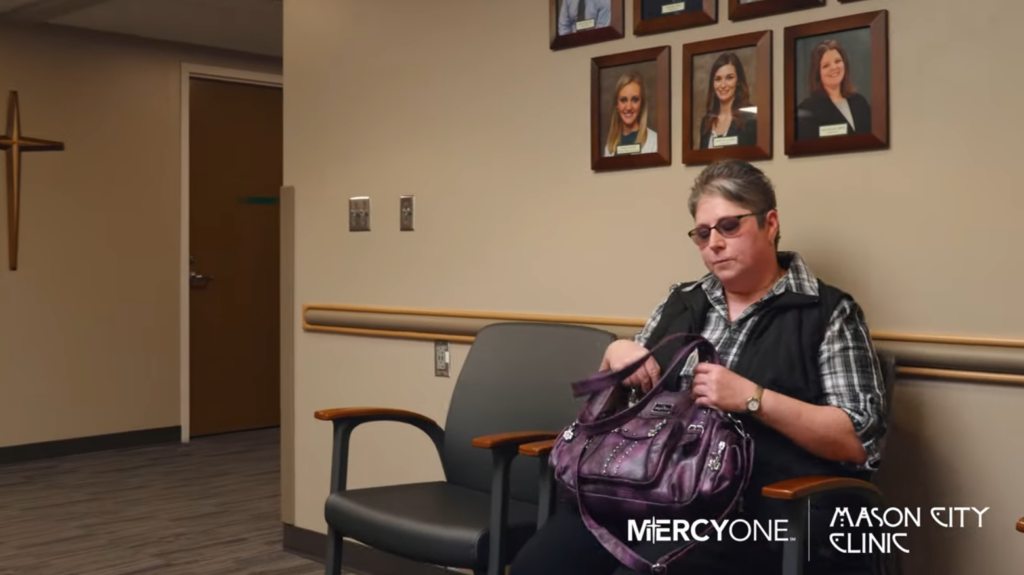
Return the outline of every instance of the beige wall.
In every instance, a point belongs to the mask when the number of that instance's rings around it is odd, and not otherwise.
[[[775,31],[775,159],[760,163],[778,185],[784,247],[802,252],[820,276],[856,294],[875,330],[1024,337],[1024,306],[1016,304],[1024,272],[1015,233],[1024,202],[1010,176],[1021,122],[1013,76],[1021,5],[987,1],[869,0],[733,24],[723,15],[715,26],[553,52],[548,49],[547,1],[367,3],[355,0],[308,0],[285,3],[285,68],[289,83],[285,107],[285,182],[296,187],[296,305],[314,302],[642,317],[665,295],[669,284],[706,272],[687,237],[686,189],[700,169],[680,165],[682,43],[766,29]],[[1024,541],[1014,538],[1012,519],[1024,514],[1021,457],[1007,449],[1023,431],[1024,389],[940,382],[908,382],[898,390],[895,430],[886,482],[899,504],[992,506],[982,534],[928,535],[939,547],[925,555],[922,544],[910,560],[918,574],[927,566],[948,574],[975,572],[1008,573],[1024,561]],[[881,8],[890,9],[892,150],[791,160],[783,154],[783,27]],[[417,410],[442,422],[466,346],[455,346],[452,379],[433,377],[430,344],[296,332],[295,439],[296,524],[323,532],[322,508],[330,469],[330,425],[312,419],[314,409],[375,404]],[[667,44],[672,47],[672,166],[598,175],[588,169],[590,57]],[[441,469],[422,433],[393,424],[378,424],[354,433],[349,485],[359,487],[440,478]],[[371,196],[373,232],[347,233],[347,197]],[[417,195],[417,232],[398,232],[398,195]]]
[[[0,102],[6,111],[8,90],[18,90],[24,135],[65,141],[66,151],[24,155],[19,270],[7,270],[6,230],[0,282],[0,446],[4,446],[179,425],[180,73],[184,62],[280,73],[280,61],[129,38],[58,29],[44,31],[5,28],[0,33]]]

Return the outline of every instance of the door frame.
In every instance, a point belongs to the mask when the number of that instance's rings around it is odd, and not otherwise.
[[[190,240],[190,168],[189,164],[190,142],[190,79],[197,78],[283,88],[284,80],[282,75],[194,64],[183,62],[181,66],[181,97],[180,101],[181,141],[180,245],[178,274],[180,299],[179,305],[180,353],[179,373],[180,385],[180,408],[181,442],[188,443],[191,437],[190,426],[190,288],[188,280],[189,270]]]

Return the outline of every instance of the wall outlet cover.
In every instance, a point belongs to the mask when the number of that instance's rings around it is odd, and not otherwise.
[[[450,377],[450,356],[449,343],[446,341],[435,341],[434,350],[434,358],[435,376],[440,377]]]

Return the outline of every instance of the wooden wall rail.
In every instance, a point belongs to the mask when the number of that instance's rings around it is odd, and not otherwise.
[[[588,325],[607,330],[621,337],[630,337],[644,326],[645,319],[506,312],[494,312],[325,304],[307,304],[303,306],[302,326],[305,331],[376,337],[427,340],[441,340],[471,344],[477,331],[490,324],[500,322],[540,322]],[[915,334],[879,331],[871,333],[877,347],[895,353],[899,359],[901,374],[905,376],[1005,384],[1024,385],[1024,339]]]

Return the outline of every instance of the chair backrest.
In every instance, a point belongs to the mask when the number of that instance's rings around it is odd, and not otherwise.
[[[470,443],[475,436],[520,431],[559,431],[573,421],[586,398],[573,398],[571,383],[594,373],[599,369],[605,350],[617,337],[612,333],[591,327],[560,324],[511,322],[492,324],[479,331],[461,370],[452,396],[445,428],[445,443],[442,453],[442,462],[448,482],[489,493],[492,479],[492,456],[488,449],[474,448]],[[510,473],[510,497],[529,502],[537,502],[539,471],[537,458],[517,456],[513,461]]]

